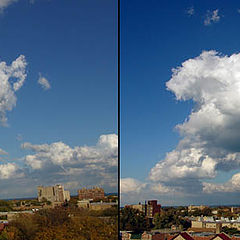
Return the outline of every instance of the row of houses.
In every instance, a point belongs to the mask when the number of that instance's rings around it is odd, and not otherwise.
[[[177,234],[172,235],[167,233],[145,232],[142,234],[134,234],[127,232],[122,232],[121,235],[121,239],[124,240],[129,240],[133,239],[138,240],[136,239],[147,240],[240,240],[240,237],[236,237],[234,236],[230,237],[230,236],[224,233],[215,234],[206,236],[193,235],[188,233],[189,232],[181,232]]]
[[[201,220],[203,221],[196,220],[192,220],[191,223],[191,227],[189,230],[189,231],[198,232],[213,232],[217,233],[221,232],[223,227],[234,228],[235,228],[238,230],[240,230],[240,221],[238,220],[233,220],[229,221],[223,220]]]

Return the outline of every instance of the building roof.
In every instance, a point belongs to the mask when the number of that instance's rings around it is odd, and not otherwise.
[[[191,237],[187,232],[184,232],[180,233],[173,237],[172,240],[173,240],[180,235],[185,239],[188,240],[194,240],[193,237]]]
[[[152,235],[152,240],[169,240],[173,237],[168,234],[164,233],[160,233]]]
[[[210,232],[215,233],[216,229],[214,228],[201,228],[191,227],[193,228],[188,228],[187,231],[192,232]]]
[[[216,239],[214,238],[219,237],[223,239],[224,240],[231,240],[231,239],[228,235],[224,233],[219,233],[221,234],[217,234],[210,240]]]

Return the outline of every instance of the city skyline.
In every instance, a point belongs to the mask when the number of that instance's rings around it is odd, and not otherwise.
[[[1,199],[12,198],[31,197],[36,195],[36,185],[62,184],[73,193],[82,186],[88,186],[101,185],[108,192],[117,192],[117,63],[117,3],[106,1],[100,3],[94,0],[90,2],[68,1],[61,0],[41,1],[8,0],[0,2],[0,86],[0,159],[0,195]]]
[[[152,1],[147,4],[143,1],[121,1],[121,8],[121,77],[121,197],[121,204],[142,202],[149,199],[156,199],[163,205],[178,205],[201,204],[213,205],[218,204],[239,204],[240,177],[239,168],[239,116],[238,112],[239,100],[239,68],[240,64],[239,45],[240,36],[237,32],[237,28],[240,18],[238,2],[232,1],[170,1]]]

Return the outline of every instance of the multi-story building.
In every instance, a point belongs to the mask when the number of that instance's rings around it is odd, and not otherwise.
[[[150,200],[146,202],[145,203],[143,206],[143,211],[146,217],[151,218],[153,218],[156,213],[160,213],[161,211],[161,205],[159,204],[157,204],[157,200]]]
[[[157,204],[157,200],[150,200],[146,202],[145,203],[145,204],[138,203],[140,204],[127,205],[125,206],[141,211],[139,212],[143,212],[144,215],[149,218],[153,218],[156,213],[160,213],[161,211],[161,205],[159,204]]]
[[[143,211],[143,207],[144,205],[140,203],[139,204],[127,205],[127,206],[137,210],[141,212],[145,212]]]
[[[48,186],[46,187],[42,186],[38,186],[38,201],[42,201],[45,200],[49,201],[53,203],[56,202],[60,202],[69,201],[70,199],[70,193],[69,191],[65,191],[63,186],[61,185],[56,185],[54,186]]]
[[[90,189],[83,188],[78,190],[78,194],[79,200],[83,200],[90,199],[96,200],[103,199],[104,197],[104,189],[102,188],[96,187],[94,187]]]

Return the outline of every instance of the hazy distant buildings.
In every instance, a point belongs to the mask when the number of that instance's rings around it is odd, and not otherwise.
[[[191,221],[191,228],[187,230],[197,232],[213,232],[217,233],[221,232],[223,227],[234,228],[235,228],[238,230],[240,230],[240,217],[234,220],[232,218],[231,220],[227,218],[221,217],[221,219],[214,219],[214,217],[199,217],[194,220]]]
[[[37,187],[38,191],[38,201],[42,201],[45,200],[49,201],[53,203],[56,202],[60,202],[60,203],[65,201],[69,201],[70,199],[70,193],[69,191],[65,191],[63,186],[61,185],[56,185],[54,186],[49,186],[45,187],[43,186],[39,186]]]
[[[118,202],[101,202],[103,201],[97,202],[92,202],[89,200],[79,200],[77,204],[79,208],[89,209],[91,210],[95,210],[95,211],[108,209],[113,207],[117,207],[118,206]]]
[[[189,206],[188,207],[188,212],[192,212],[198,210],[202,210],[208,207],[204,205],[195,206],[197,205],[191,205]]]
[[[83,188],[78,190],[78,194],[79,200],[87,200],[85,199],[99,200],[104,198],[104,190],[103,188],[95,187],[90,189]]]

